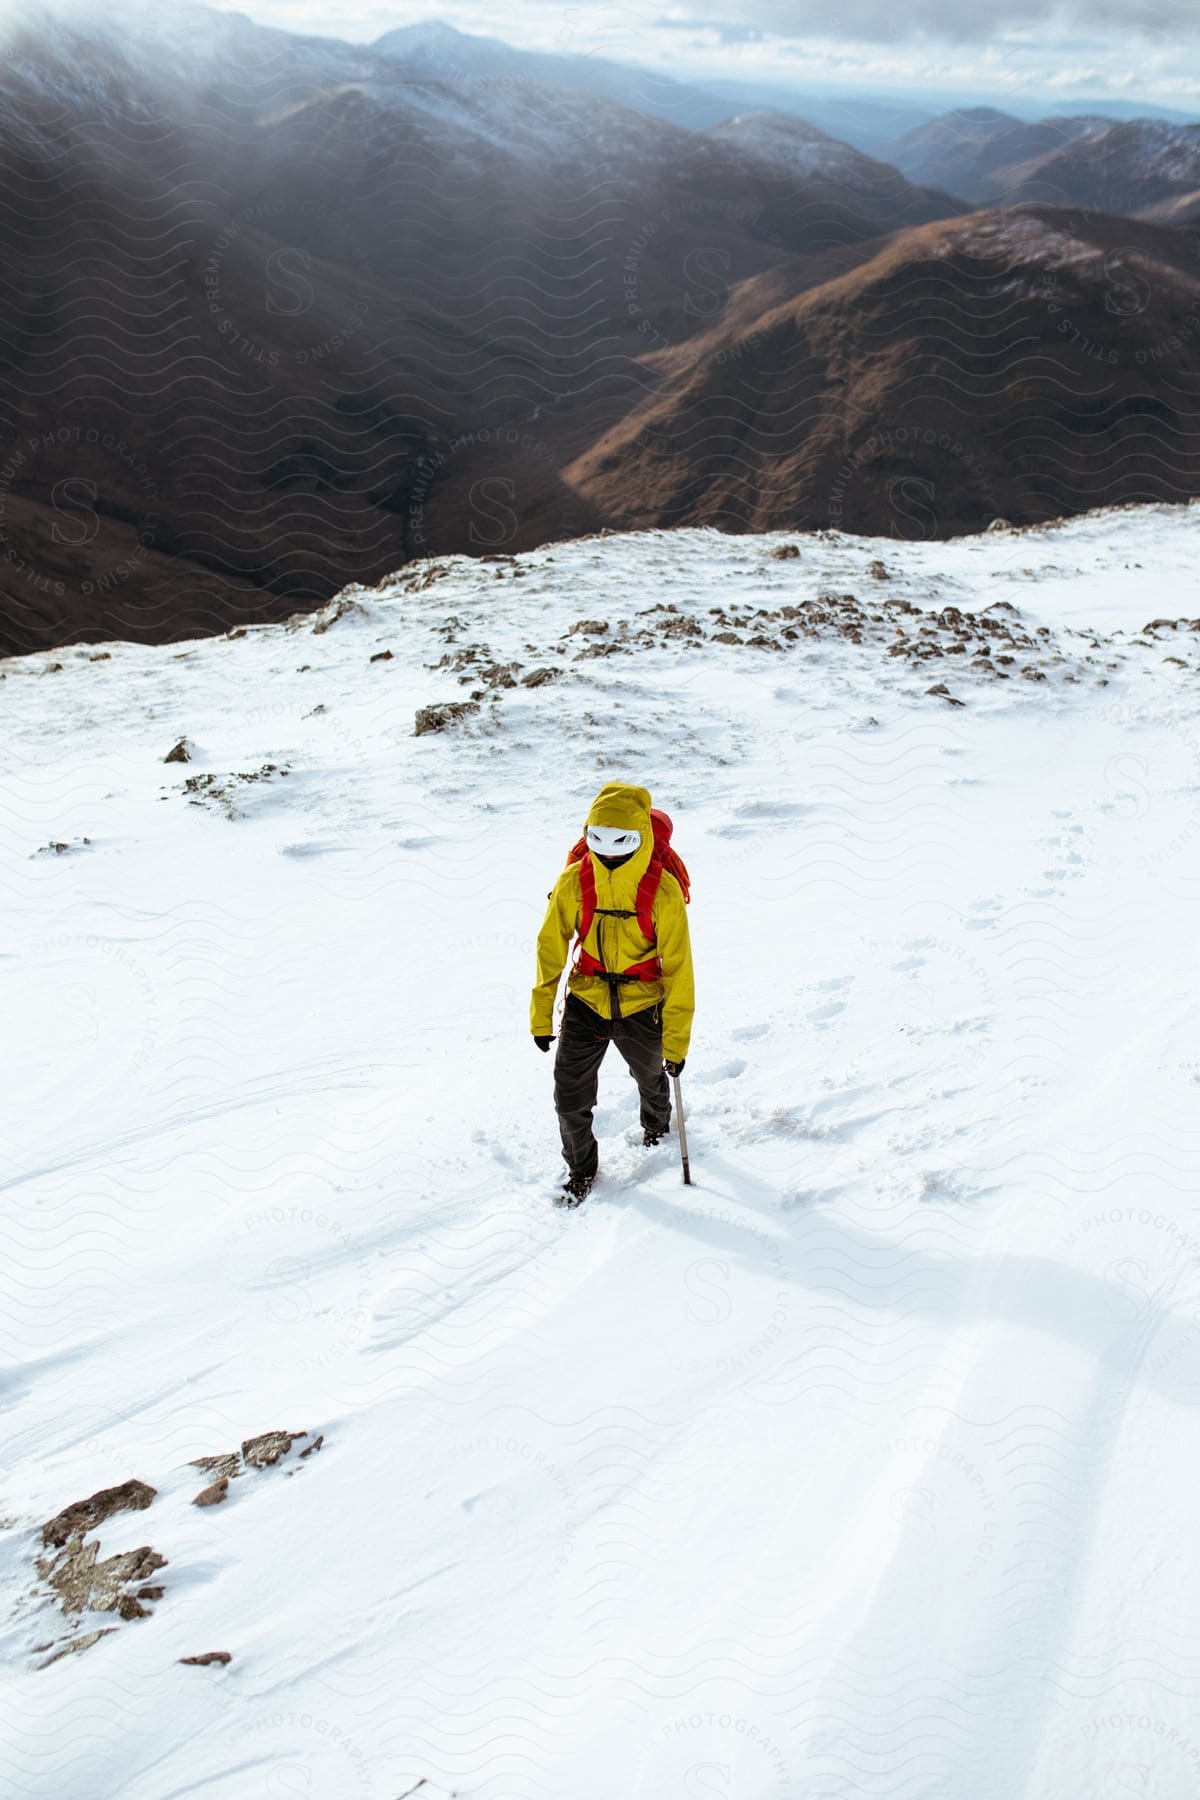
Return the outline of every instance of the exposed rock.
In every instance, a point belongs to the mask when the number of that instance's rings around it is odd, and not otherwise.
[[[989,533],[1004,533],[1013,532],[1014,528],[1010,521],[1002,517],[995,517],[986,528]]]
[[[630,654],[629,646],[614,641],[593,643],[576,653],[574,660],[587,660],[610,656],[616,654]],[[642,640],[649,645],[655,641],[651,638],[647,637]]]
[[[73,1537],[57,1557],[40,1559],[37,1564],[38,1572],[59,1597],[60,1608],[65,1613],[118,1610],[127,1596],[124,1591],[127,1583],[141,1583],[167,1564],[167,1559],[145,1545],[98,1562],[99,1540]]]
[[[801,555],[799,546],[791,543],[775,547],[770,553],[773,559],[782,560],[797,558]]]
[[[592,619],[579,620],[569,628],[567,635],[585,634],[596,635],[607,633],[609,629],[608,622]]]
[[[278,1430],[260,1434],[245,1441],[239,1451],[195,1459],[188,1466],[198,1468],[216,1477],[212,1484],[193,1500],[193,1504],[204,1505],[217,1504],[226,1497],[229,1481],[244,1475],[249,1470],[271,1467],[282,1459],[294,1444],[310,1436],[307,1431],[292,1432]],[[321,1433],[298,1454],[306,1457],[323,1447],[324,1437]]]
[[[355,614],[365,616],[365,610],[357,601],[342,599],[335,599],[311,616],[311,628],[314,635],[322,635],[340,620]]]
[[[195,1666],[206,1666],[214,1664],[225,1665],[232,1660],[231,1653],[224,1651],[212,1651],[192,1656],[182,1657],[178,1659],[181,1664]]]
[[[412,591],[420,592],[453,573],[453,564],[424,560],[415,564],[410,572],[401,577],[397,585]],[[447,622],[454,626],[461,626],[461,621],[453,620]]]
[[[191,761],[191,747],[187,738],[183,737],[179,739],[174,746],[163,758],[163,763],[186,763]]]
[[[875,559],[869,564],[866,573],[872,578],[878,580],[890,580],[891,576],[884,563],[880,559]]]
[[[36,856],[59,855],[72,853],[84,847],[90,846],[92,840],[85,836],[78,841],[72,842],[52,840],[32,854]]]
[[[71,1504],[42,1526],[42,1542],[44,1547],[64,1546],[72,1537],[82,1536],[116,1513],[148,1508],[156,1496],[157,1489],[135,1478],[117,1486],[98,1491],[87,1499]]]
[[[374,663],[393,659],[393,651],[386,649],[372,655],[369,659],[370,663]]]
[[[435,670],[448,668],[456,672],[467,671],[463,676],[464,681],[475,678],[473,673],[484,663],[494,662],[494,654],[487,644],[471,642],[460,646],[452,652],[446,652],[437,662],[425,665]]]
[[[945,684],[939,683],[925,691],[929,695],[944,698],[950,705],[960,707],[966,703],[951,694]]]
[[[531,688],[535,688],[550,683],[561,676],[562,671],[551,667],[541,666],[530,671],[522,680],[521,685]]]
[[[194,1497],[192,1504],[199,1507],[208,1507],[216,1505],[225,1500],[228,1494],[229,1482],[229,1476],[224,1476],[207,1487]]]
[[[265,763],[255,772],[235,772],[222,776],[208,772],[185,778],[183,792],[189,796],[188,803],[195,805],[216,804],[231,821],[241,816],[235,802],[234,795],[238,787],[268,781],[275,776],[286,778],[290,772],[289,766]]]
[[[240,1452],[233,1452],[220,1455],[208,1456],[193,1460],[188,1466],[197,1468],[216,1477],[231,1477],[240,1473]]]
[[[39,1670],[47,1668],[65,1656],[79,1653],[87,1649],[105,1635],[109,1635],[118,1628],[111,1626],[85,1633],[61,1645],[49,1656],[34,1666]]]
[[[485,689],[512,688],[517,685],[517,679],[520,673],[520,665],[516,663],[502,664],[491,662],[477,669],[474,678],[484,683]]]
[[[479,701],[445,703],[423,707],[415,715],[414,736],[443,731],[450,726],[479,711]]]
[[[274,1465],[287,1453],[293,1442],[306,1436],[306,1432],[271,1431],[242,1442],[241,1453],[247,1468],[263,1468]]]

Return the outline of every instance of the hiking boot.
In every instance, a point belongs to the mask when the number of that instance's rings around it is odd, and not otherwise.
[[[567,1208],[574,1208],[580,1205],[586,1197],[594,1183],[597,1171],[592,1173],[574,1172],[568,1175],[559,1194],[556,1198],[555,1204]]]
[[[643,1141],[644,1147],[652,1147],[658,1145],[668,1134],[667,1130],[644,1129]]]

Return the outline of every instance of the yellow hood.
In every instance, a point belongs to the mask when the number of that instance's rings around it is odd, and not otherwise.
[[[651,797],[648,790],[643,787],[619,783],[608,783],[600,791],[593,802],[585,824],[622,829],[637,829],[644,837],[651,832]]]
[[[643,787],[620,783],[608,783],[598,793],[587,815],[586,826],[598,825],[627,830],[637,830],[641,835],[640,846],[627,863],[610,872],[593,855],[592,859],[598,880],[606,880],[622,890],[630,888],[635,892],[637,884],[649,864],[653,850],[653,830],[650,816],[651,798],[649,791]]]

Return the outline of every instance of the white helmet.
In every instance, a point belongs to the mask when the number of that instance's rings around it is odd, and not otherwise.
[[[641,834],[638,830],[589,824],[586,829],[586,840],[588,848],[598,856],[621,857],[632,855],[640,847]]]

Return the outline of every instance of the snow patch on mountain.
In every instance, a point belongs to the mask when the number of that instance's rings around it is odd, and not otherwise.
[[[297,1792],[497,1800],[686,1794],[1092,1800],[1125,1782],[1180,1800],[1192,1783],[1188,1635],[1200,1596],[1188,1547],[1198,1467],[1196,907],[1200,895],[1195,506],[1122,511],[949,543],[690,530],[589,538],[520,555],[417,563],[308,617],[184,645],[79,647],[0,663],[6,729],[3,1343],[6,1450],[0,1539],[6,1792],[78,1800]],[[614,775],[647,782],[692,870],[698,1019],[683,1081],[695,1186],[681,1186],[675,1142],[642,1148],[632,1082],[610,1061],[596,1113],[603,1175],[578,1215],[550,1205],[559,1162],[547,1060],[527,1033],[533,942],[548,890],[595,788]],[[86,1648],[39,1667],[64,1620],[36,1565],[66,1508],[132,1481],[137,1511],[91,1508],[107,1600],[124,1570],[153,1571],[126,1608],[77,1614]],[[466,708],[416,736],[421,708]]]

